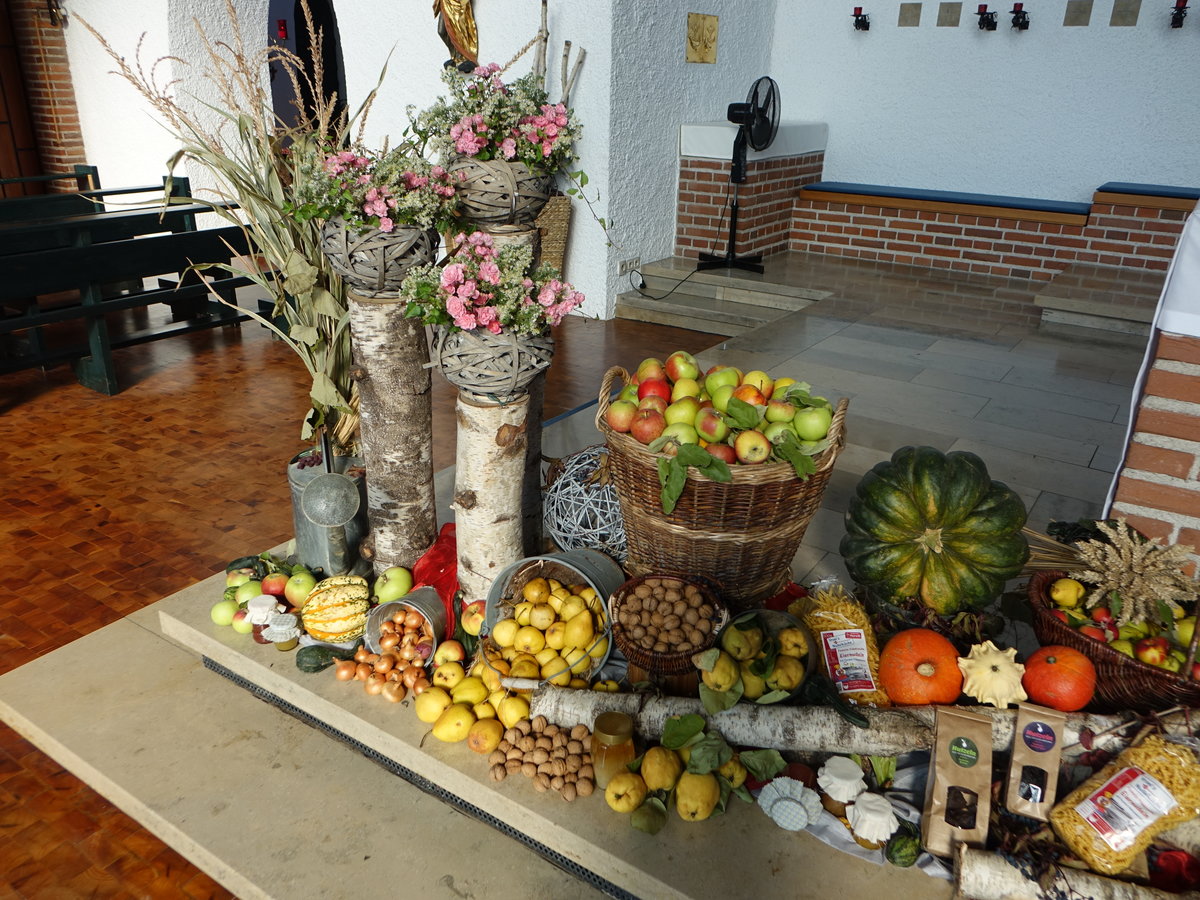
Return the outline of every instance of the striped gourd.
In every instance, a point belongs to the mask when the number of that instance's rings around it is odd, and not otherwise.
[[[309,594],[301,611],[302,623],[307,633],[316,640],[338,643],[356,639],[364,634],[367,620],[370,592],[366,579],[359,576],[335,576],[320,581]]]

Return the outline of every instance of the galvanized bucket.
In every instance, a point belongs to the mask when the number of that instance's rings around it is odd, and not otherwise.
[[[370,568],[358,556],[358,547],[369,531],[365,478],[361,475],[353,476],[358,485],[361,498],[358,514],[344,527],[345,536],[344,547],[349,548],[349,565],[341,549],[340,542],[330,540],[330,529],[314,524],[304,514],[301,503],[304,489],[310,481],[325,473],[322,466],[298,467],[297,462],[314,451],[306,450],[295,457],[288,463],[287,474],[292,507],[297,559],[312,571],[320,570],[324,575],[344,574],[346,570],[357,573]],[[333,471],[344,474],[347,469],[364,466],[360,457],[334,456]]]
[[[433,646],[435,651],[439,642],[443,640],[446,628],[446,619],[445,608],[436,589],[429,586],[416,588],[403,597],[374,607],[369,613],[364,636],[364,645],[373,653],[380,653],[379,641],[381,634],[380,625],[395,613],[398,608],[414,609],[421,613],[430,624],[433,635]]]

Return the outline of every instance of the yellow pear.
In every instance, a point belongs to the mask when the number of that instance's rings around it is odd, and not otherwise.
[[[502,659],[498,659],[490,662],[484,668],[481,678],[489,692],[494,692],[500,689],[500,679],[510,673],[510,665]]]
[[[452,687],[451,692],[452,700],[456,703],[465,703],[473,707],[477,704],[485,701],[489,692],[481,677],[475,676],[467,676]]]
[[[719,692],[729,691],[736,683],[740,675],[740,670],[737,662],[728,653],[721,651],[716,662],[710,671],[701,671],[702,682],[711,690]]]
[[[574,676],[570,678],[567,686],[574,689],[585,689],[589,687],[587,680],[580,677]]]
[[[505,647],[502,653],[502,659],[511,664],[518,656],[523,655],[514,647]]]
[[[594,637],[594,623],[590,612],[585,608],[566,621],[564,642],[567,647],[581,648],[586,651],[592,644]]]
[[[546,646],[543,632],[531,625],[525,625],[518,632],[513,646],[520,651],[534,655]]]
[[[552,592],[563,587],[561,582],[553,578],[548,578],[547,581],[549,587]]]
[[[748,700],[756,700],[767,691],[765,679],[753,673],[750,668],[752,660],[739,661],[739,665],[743,688],[743,696]]]
[[[510,671],[509,675],[514,678],[528,678],[537,679],[540,677],[541,667],[535,660],[529,657],[524,657],[513,662]]]
[[[551,593],[546,597],[545,601],[554,611],[557,616],[562,604],[563,598],[556,594]]]
[[[448,691],[440,687],[431,686],[415,697],[414,705],[417,716],[424,723],[432,725],[452,703],[452,698]]]
[[[502,700],[497,708],[497,716],[506,729],[514,727],[517,722],[529,717],[529,708],[528,701],[523,697],[514,695],[506,697]]]
[[[544,666],[549,660],[560,657],[558,653],[554,648],[546,647],[534,655],[540,667]]]
[[[583,648],[574,647],[564,652],[563,657],[571,667],[571,672],[577,675],[583,675],[588,672],[591,667],[592,659]]]
[[[501,689],[497,689],[490,694],[487,701],[498,714],[499,705],[508,695],[507,691]]]
[[[581,613],[587,611],[587,604],[582,598],[577,595],[571,595],[565,599],[558,613],[559,617],[562,621],[569,622]]]
[[[467,671],[468,676],[480,677],[486,666],[482,659],[483,658],[477,658],[472,663],[470,667]]]
[[[489,754],[496,749],[503,737],[505,726],[496,718],[476,719],[470,727],[466,739],[468,747],[473,751],[480,754]]]
[[[749,774],[747,768],[740,760],[739,756],[735,753],[728,761],[719,768],[718,773],[729,780],[732,788],[736,789],[744,783]]]
[[[556,619],[556,614],[554,608],[547,603],[538,603],[533,606],[530,612],[529,624],[533,627],[538,629],[544,632]]]
[[[546,597],[550,592],[550,585],[546,579],[541,577],[531,579],[522,589],[522,596],[523,600],[533,603],[543,602]]]
[[[519,625],[524,626],[529,625],[531,613],[534,604],[527,601],[515,605],[513,618]]]
[[[495,624],[492,629],[490,634],[492,639],[499,648],[506,648],[512,646],[520,626],[516,619],[502,619]]]
[[[594,659],[602,659],[609,649],[609,639],[607,635],[602,635],[593,641],[591,645],[586,649],[589,656]]]
[[[655,746],[648,749],[643,757],[640,772],[649,791],[670,790],[674,788],[683,770],[683,764],[679,756],[674,750],[660,746]]]
[[[544,635],[547,646],[557,651],[563,649],[565,642],[565,633],[566,623],[561,621],[554,621],[546,630]]]
[[[711,773],[697,774],[684,771],[680,777],[676,787],[676,808],[680,817],[687,821],[701,821],[707,819],[712,813],[720,799],[721,789],[716,776]]]
[[[433,671],[432,684],[451,690],[467,676],[461,663],[453,661],[444,663]]]
[[[647,795],[647,786],[640,774],[625,770],[617,773],[609,782],[605,790],[605,798],[610,808],[619,813],[631,813],[641,806]]]
[[[474,705],[473,710],[477,720],[492,719],[497,719],[497,714],[495,708],[490,702],[486,701]]]
[[[433,724],[432,732],[435,737],[444,742],[451,743],[463,741],[467,738],[471,726],[475,723],[476,718],[470,706],[464,703],[453,703],[447,707]]]
[[[568,686],[571,680],[572,672],[568,663],[556,653],[552,659],[548,660],[543,664],[540,672],[541,678],[557,686]]]

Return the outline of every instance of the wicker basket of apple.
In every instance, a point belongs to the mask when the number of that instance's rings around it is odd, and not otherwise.
[[[632,375],[620,366],[607,370],[600,391],[595,423],[605,439],[628,542],[626,569],[634,576],[666,571],[685,571],[717,582],[734,611],[755,608],[789,582],[791,562],[823,494],[845,440],[846,399],[835,405],[812,393],[809,385],[789,377],[774,378],[763,371],[742,372],[731,366],[715,365],[702,374],[692,355],[679,350],[662,361],[647,358]]]

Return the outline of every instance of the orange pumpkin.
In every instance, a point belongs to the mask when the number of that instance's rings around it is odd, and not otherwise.
[[[1026,660],[1022,684],[1032,702],[1062,711],[1075,711],[1081,709],[1090,702],[1094,694],[1096,682],[1095,666],[1087,656],[1067,646],[1052,645],[1040,648]]]
[[[948,639],[933,630],[922,628],[913,628],[898,633],[890,639],[880,656],[880,680],[883,688],[895,704],[902,705],[950,704],[958,700],[964,679],[958,665],[958,651]]]

